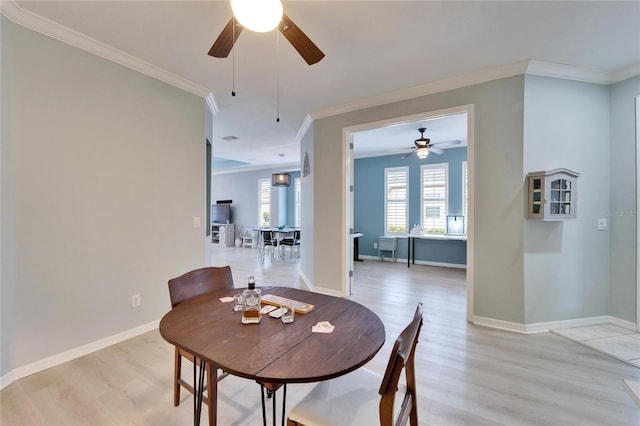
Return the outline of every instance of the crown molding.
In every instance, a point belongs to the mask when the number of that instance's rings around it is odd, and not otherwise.
[[[536,75],[577,81],[608,85],[611,81],[611,72],[604,71],[585,68],[562,64],[555,63],[536,60],[530,60],[525,73],[532,75]]]
[[[209,96],[210,90],[205,87],[156,66],[87,36],[34,13],[22,8],[13,0],[1,0],[0,5],[0,12],[13,22],[24,27],[80,49],[131,69],[203,98]]]
[[[636,64],[614,72],[603,71],[531,59],[493,68],[480,70],[468,74],[408,88],[316,111],[309,114],[303,122],[298,133],[299,138],[306,132],[314,120],[415,98],[469,86],[522,74],[537,75],[607,85],[615,83],[640,74],[640,64]]]
[[[637,63],[616,71],[612,74],[610,83],[613,84],[623,81],[636,76],[640,75],[640,63]]]
[[[297,141],[300,142],[312,124],[313,122],[313,118],[308,114],[307,114],[304,119],[297,133],[296,138]]]
[[[210,92],[205,98],[206,103],[209,108],[210,112],[214,115],[219,111],[219,109],[215,100],[213,93]]]
[[[317,111],[310,114],[311,118],[315,120],[363,109],[406,100],[477,84],[522,74],[526,71],[529,61],[522,61],[516,63],[489,69],[480,70],[472,73],[412,87],[353,102],[340,105]]]

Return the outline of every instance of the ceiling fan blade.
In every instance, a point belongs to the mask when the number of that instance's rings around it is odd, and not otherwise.
[[[400,158],[403,159],[404,159],[408,157],[414,153],[415,152],[415,148],[411,148],[411,151],[409,153],[405,154]]]
[[[462,141],[458,140],[452,140],[448,141],[445,141],[433,143],[432,146],[442,146],[440,145],[450,146],[462,144]]]
[[[304,33],[287,15],[283,13],[281,22],[278,29],[309,65],[319,62],[325,55]]]
[[[225,58],[229,55],[243,28],[240,24],[235,25],[235,40],[234,37],[234,29],[235,19],[233,16],[224,28],[209,51],[208,55],[219,58]]]
[[[429,151],[436,154],[443,154],[444,152],[444,150],[432,147],[431,148],[430,146]]]

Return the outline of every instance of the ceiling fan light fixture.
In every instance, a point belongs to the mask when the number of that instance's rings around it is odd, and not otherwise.
[[[416,154],[418,157],[418,158],[422,160],[426,158],[429,154],[429,149],[425,147],[421,147],[416,150]]]
[[[252,31],[259,32],[267,32],[276,28],[282,19],[283,7],[280,0],[231,0],[231,5],[233,13],[238,22],[244,27]]]

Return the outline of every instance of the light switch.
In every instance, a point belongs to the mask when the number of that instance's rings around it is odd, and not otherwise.
[[[599,218],[597,224],[597,229],[598,231],[602,231],[607,230],[607,219],[605,218]]]
[[[201,222],[200,217],[194,217],[193,222],[194,229],[195,228],[197,228],[201,226]]]

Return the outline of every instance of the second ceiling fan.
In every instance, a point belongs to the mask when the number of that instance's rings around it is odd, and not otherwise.
[[[412,151],[402,156],[402,158],[406,158],[415,152],[419,159],[424,159],[428,156],[430,152],[437,154],[442,154],[445,152],[436,146],[442,146],[443,148],[449,146],[458,145],[462,143],[462,141],[458,140],[445,141],[436,143],[431,143],[430,139],[424,137],[424,132],[428,129],[424,128],[419,128],[418,130],[421,134],[420,138],[416,139],[414,142],[414,147],[410,148]]]
[[[234,15],[224,28],[209,51],[208,55],[219,58],[225,58],[229,55],[243,28],[261,32],[269,31],[277,27],[280,32],[290,43],[309,65],[319,62],[325,55],[313,42],[287,15],[282,12],[282,5],[280,0],[231,0],[231,4]],[[247,14],[255,14],[257,19],[262,19],[269,15],[273,22],[272,24],[254,26],[247,19]],[[269,10],[261,9],[266,6]]]

